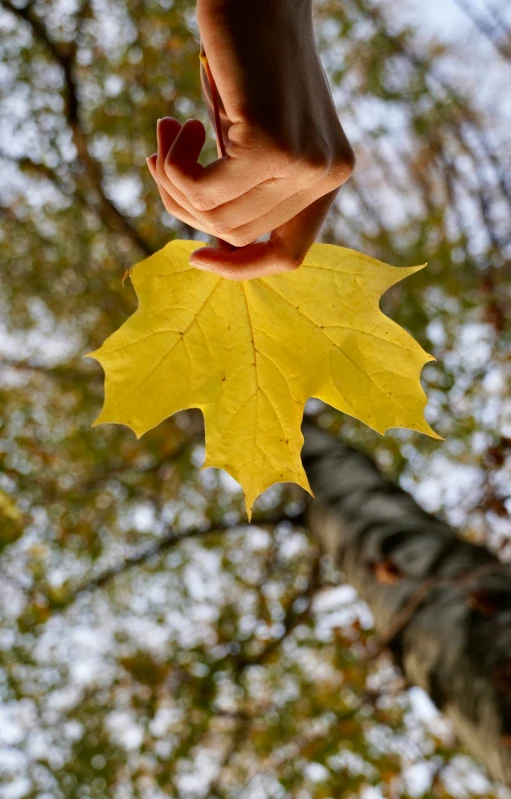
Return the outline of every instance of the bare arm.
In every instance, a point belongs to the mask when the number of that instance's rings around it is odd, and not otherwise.
[[[341,126],[315,44],[310,0],[197,0],[197,13],[203,50],[207,58],[207,70],[202,66],[202,83],[210,117],[218,124],[219,159],[204,168],[197,161],[205,140],[205,131],[199,120],[190,120],[183,125],[171,118],[162,119],[158,127],[158,152],[147,161],[168,211],[181,220],[228,243],[220,248],[204,248],[193,254],[192,264],[233,279],[245,279],[298,268],[315,238],[342,183],[353,173],[354,155]],[[259,236],[272,231],[269,242],[253,243]]]

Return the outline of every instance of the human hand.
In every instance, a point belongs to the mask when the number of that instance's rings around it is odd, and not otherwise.
[[[183,125],[171,118],[158,121],[158,152],[147,161],[168,212],[190,225],[220,239],[220,249],[208,247],[197,250],[190,259],[193,265],[232,279],[247,279],[284,271],[298,267],[315,238],[340,186],[349,178],[354,166],[353,152],[342,130],[314,42],[310,0],[198,0],[197,11],[202,43],[208,59],[201,72],[203,89],[210,116],[216,123],[219,159],[204,168],[197,162],[205,140],[205,129],[199,120],[190,120]],[[268,242],[254,242],[267,231],[273,231]]]

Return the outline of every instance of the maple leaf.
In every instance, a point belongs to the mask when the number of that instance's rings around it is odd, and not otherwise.
[[[189,256],[203,243],[195,241],[172,241],[157,253],[135,266],[129,273],[140,302],[137,311],[92,356],[105,370],[105,400],[103,410],[93,425],[110,422],[128,425],[138,437],[177,411],[193,407],[203,411],[206,435],[206,458],[203,468],[214,466],[228,471],[243,487],[249,519],[254,499],[274,482],[294,481],[311,493],[300,455],[303,442],[301,427],[304,403],[313,396],[360,420],[381,433],[392,427],[407,427],[438,438],[422,416],[427,401],[419,381],[423,364],[434,359],[406,332],[379,310],[379,299],[389,287],[424,267],[395,268],[352,250],[325,244],[313,244],[302,266],[294,272],[246,281],[231,281],[189,266]]]

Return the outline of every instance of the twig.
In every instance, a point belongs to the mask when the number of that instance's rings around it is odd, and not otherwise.
[[[478,30],[492,45],[497,53],[506,60],[511,60],[511,49],[508,43],[501,42],[496,35],[497,31],[495,26],[490,22],[483,18],[469,1],[465,0],[454,0],[460,9],[471,21]]]
[[[260,517],[253,517],[251,525],[247,522],[240,522],[236,524],[220,522],[207,527],[193,527],[182,533],[177,534],[171,531],[149,546],[142,549],[136,554],[125,559],[116,565],[107,569],[87,582],[75,588],[69,596],[63,599],[50,601],[54,612],[61,612],[70,606],[82,594],[90,593],[99,588],[103,588],[111,582],[118,576],[146,562],[153,557],[157,556],[187,540],[221,532],[230,532],[244,527],[255,526],[261,527],[268,526],[272,527],[284,521],[292,521],[297,524],[297,517],[292,518],[283,513],[272,516],[265,515]]]

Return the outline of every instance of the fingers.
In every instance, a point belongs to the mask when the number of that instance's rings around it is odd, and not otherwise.
[[[336,188],[318,198],[294,217],[273,231],[270,240],[278,257],[291,264],[296,268],[301,264],[317,236],[340,189]]]
[[[205,140],[205,129],[199,120],[190,120],[181,127],[176,120],[169,118],[159,121],[157,133],[158,143],[157,180],[173,200],[174,214],[185,222],[184,215],[177,209],[184,209],[188,221],[191,216],[196,220],[195,227],[212,235],[220,237],[237,247],[244,246],[293,217],[330,188],[325,167],[297,167],[285,177],[271,177],[234,200],[207,211],[197,209],[197,195],[194,200],[178,188],[169,176],[169,163],[188,164],[203,170],[197,162]],[[316,191],[311,196],[311,184]],[[289,196],[290,189],[294,193]]]
[[[158,179],[157,172],[157,155],[153,154],[150,158],[146,159],[149,170],[157,185],[162,201],[167,212],[181,221],[202,232],[209,234],[209,231],[205,229],[197,219],[175,201],[173,197],[169,194]]]
[[[210,247],[198,249],[191,256],[190,263],[197,268],[215,273],[230,280],[241,280],[259,278],[296,269],[300,266],[319,231],[339,190],[336,189],[319,198],[289,221],[274,230],[269,241],[253,244],[231,251],[215,249]]]
[[[272,212],[268,210],[277,207],[289,197],[289,183],[283,178],[271,178],[232,201],[224,204],[212,210],[204,212],[196,212],[197,218],[201,219],[220,235],[229,240],[232,233],[232,243],[236,246],[241,246],[236,235],[238,229],[243,229]],[[257,235],[251,235],[248,228],[244,233],[243,245],[256,239]],[[268,231],[273,225],[267,225],[265,220],[261,233]],[[303,186],[297,188],[306,188]]]
[[[168,118],[159,121],[157,130],[158,146],[156,178],[168,195],[166,207],[171,205],[169,198],[173,199],[174,215],[188,223],[191,216],[196,220],[194,227],[225,240],[236,247],[245,246],[295,216],[317,198],[333,188],[336,178],[332,179],[325,166],[306,167],[302,164],[288,170],[286,177],[271,177],[248,191],[233,201],[222,204],[208,211],[198,209],[197,194],[194,200],[181,190],[169,176],[171,163],[186,164],[195,170],[204,170],[197,162],[205,140],[205,129],[199,120],[190,120],[181,127],[176,119]]]
[[[266,216],[258,227],[260,233],[251,236],[249,229],[241,231],[242,240],[234,233],[230,236],[231,231],[254,222],[264,212],[286,200],[289,188],[283,178],[271,178],[261,185],[255,187],[234,201],[220,206],[210,211],[198,211],[188,197],[170,180],[168,164],[172,160],[179,164],[188,163],[203,169],[196,163],[202,149],[205,138],[205,129],[199,120],[189,120],[182,126],[173,117],[159,120],[157,127],[158,151],[156,161],[156,175],[152,169],[152,174],[158,184],[166,209],[176,217],[211,235],[223,237],[235,246],[244,245],[254,240],[273,226]],[[308,202],[304,198],[302,206]],[[152,157],[149,166],[155,161]],[[304,176],[300,183],[305,184]]]
[[[263,277],[280,272],[289,271],[297,267],[278,257],[271,242],[261,242],[252,244],[230,251],[224,251],[210,247],[201,248],[193,253],[190,260],[191,265],[203,271],[209,271],[231,280],[243,280]]]
[[[205,168],[197,163],[199,157],[206,138],[206,132],[203,124],[197,119],[186,120],[175,137],[172,135],[173,125],[168,125],[166,120],[161,120],[158,126],[159,154],[165,161],[165,168],[170,164],[177,164],[198,177]]]
[[[182,126],[175,118],[165,118],[157,121],[157,138],[158,150],[156,154],[147,159],[147,164],[152,176],[157,184],[161,198],[168,213],[196,229],[209,234],[214,233],[203,220],[199,217],[185,197],[171,184],[165,173],[165,158],[172,150],[178,159],[197,161],[205,140],[205,128],[199,120],[190,120]]]
[[[182,126],[177,119],[170,117],[157,120],[156,134],[157,132],[158,156],[162,153],[162,162],[176,139],[181,130]]]
[[[240,157],[234,158],[230,156],[222,157],[205,167],[196,163],[204,142],[194,148],[201,140],[199,129],[205,130],[199,120],[190,120],[183,127],[165,159],[164,170],[166,177],[175,188],[183,195],[196,211],[208,211],[236,199],[276,174],[275,165],[267,154],[259,160],[253,158],[253,152],[250,160]],[[162,120],[159,127],[163,127],[167,120]]]
[[[269,231],[277,229],[288,221],[294,218],[307,208],[314,204],[319,198],[331,193],[332,185],[325,187],[325,182],[319,180],[313,188],[309,187],[297,191],[290,196],[286,196],[277,206],[272,208],[270,204],[270,196],[267,200],[268,206],[272,209],[247,224],[241,225],[230,231],[221,231],[220,235],[230,243],[238,247],[243,247],[255,240]],[[339,191],[336,186],[335,191]],[[288,193],[290,188],[288,184]]]
[[[173,199],[191,215],[196,217],[196,212],[186,196],[172,184],[166,173],[165,166],[166,158],[173,149],[177,157],[185,158],[192,162],[197,160],[200,154],[205,134],[201,131],[202,125],[198,120],[188,120],[182,127],[176,119],[166,118],[158,121],[157,126],[157,142],[156,179]]]
[[[172,164],[185,165],[198,175],[204,168],[197,162],[205,140],[205,130],[200,120],[189,120],[182,126],[174,118],[165,118],[158,121],[157,130],[158,155],[156,163],[156,179],[180,207],[184,209],[199,222],[199,229],[206,229],[214,236],[219,230],[221,225],[216,222],[216,210],[209,212],[199,210],[196,194],[191,197],[180,189],[171,177],[173,170]]]

